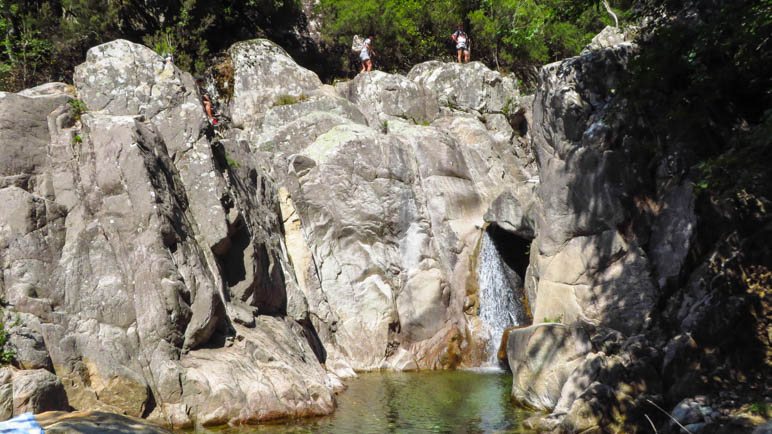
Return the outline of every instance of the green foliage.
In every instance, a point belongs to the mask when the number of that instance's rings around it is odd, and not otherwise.
[[[450,59],[456,52],[450,36],[459,23],[464,23],[472,41],[472,57],[506,69],[521,69],[577,54],[599,30],[612,21],[594,0],[439,0],[432,2],[412,0],[320,0],[319,11],[323,17],[322,33],[326,43],[337,48],[337,52],[346,52],[354,34],[374,35],[375,61],[379,68],[389,70],[406,70],[416,63],[426,60],[443,57]],[[630,7],[628,1],[617,1],[622,8]],[[351,69],[355,69],[358,60],[350,58]]]
[[[416,63],[450,53],[450,35],[455,28],[455,23],[462,19],[465,13],[464,1],[452,0],[438,0],[431,2],[415,0],[321,0],[317,8],[323,17],[322,34],[325,42],[336,48],[338,53],[347,53],[352,41],[353,35],[374,36],[373,47],[376,54],[373,58],[378,68],[389,70],[406,70]],[[358,59],[344,59],[340,67],[345,69],[347,60],[353,60],[353,65],[347,65],[355,70],[358,65]]]
[[[231,169],[238,169],[240,166],[240,164],[230,156],[226,155],[226,162]]]
[[[81,144],[83,140],[82,138],[83,137],[78,134],[77,134],[72,137],[72,144]]]
[[[307,100],[309,96],[302,94],[299,96],[295,96],[287,94],[282,95],[278,96],[274,103],[274,106],[280,106],[296,104],[296,103]]]
[[[0,322],[0,365],[10,364],[13,360],[15,356],[15,352],[6,345],[8,345],[9,333],[4,322]]]
[[[504,105],[502,109],[502,113],[506,116],[508,116],[514,112],[512,111],[516,109],[516,102],[514,98],[510,97],[509,96],[506,100]]]
[[[477,54],[495,65],[510,69],[523,71],[535,65],[557,60],[575,55],[605,26],[611,23],[610,17],[598,7],[596,1],[536,0],[486,0],[481,2],[481,7],[469,14],[473,37]]]
[[[81,117],[87,110],[86,103],[79,99],[71,99],[68,101],[68,105],[69,105],[74,118],[76,121],[80,121]]]
[[[769,405],[765,402],[758,402],[750,404],[748,411],[753,414],[766,418],[769,417],[770,411]]]
[[[553,318],[548,317],[544,317],[542,322],[545,323],[562,323],[563,321],[563,315],[561,314]]]
[[[82,63],[88,48],[114,39],[121,38],[148,45],[160,53],[173,53],[177,66],[201,74],[207,67],[212,54],[222,50],[237,41],[262,36],[271,38],[291,51],[302,50],[303,42],[293,33],[286,30],[302,26],[299,0],[181,0],[172,2],[157,0],[149,0],[140,2],[99,0],[0,0],[0,90],[16,91],[47,81],[70,81],[75,65]]]
[[[51,11],[49,7],[42,7],[33,12],[27,3],[20,1],[0,0],[0,32],[2,36],[0,43],[0,89],[13,89],[30,82],[40,73],[51,67],[52,62],[51,55],[53,48],[52,41],[44,36],[40,27],[51,18]]]
[[[653,22],[641,40],[640,54],[632,61],[630,78],[621,91],[623,96],[632,103],[632,109],[646,119],[650,142],[660,144],[656,152],[672,152],[675,148],[694,163],[695,186],[698,192],[734,194],[745,189],[751,194],[769,197],[772,179],[772,91],[772,48],[769,36],[772,32],[772,1],[732,0],[719,0],[710,4],[694,3],[687,9],[679,2],[668,0],[642,0],[645,13],[657,12],[678,18]]]
[[[321,15],[324,53],[320,53],[290,29],[302,28],[304,24],[300,0],[180,0],[172,2],[153,0],[138,2],[99,0],[0,0],[0,88],[13,91],[48,81],[70,81],[75,64],[82,63],[88,48],[120,37],[150,46],[160,54],[173,53],[176,66],[200,75],[209,67],[212,58],[236,41],[257,37],[268,37],[283,46],[303,64],[314,69],[325,78],[358,69],[359,61],[349,50],[353,34],[374,35],[375,66],[380,69],[405,71],[418,62],[440,58],[450,60],[455,53],[450,36],[459,22],[463,22],[472,37],[472,57],[505,69],[525,71],[543,62],[575,54],[609,19],[596,0],[435,0],[431,2],[416,0],[319,0],[317,10]],[[616,0],[614,4],[624,9],[630,0]]]

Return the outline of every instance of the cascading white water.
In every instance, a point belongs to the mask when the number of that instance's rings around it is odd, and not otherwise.
[[[488,365],[497,366],[497,353],[501,338],[505,329],[520,324],[522,319],[517,317],[522,310],[519,305],[519,300],[514,291],[519,288],[520,278],[513,271],[508,269],[487,230],[483,235],[476,268],[479,290],[480,309],[479,316],[488,334],[487,347]],[[513,287],[513,283],[519,287]]]

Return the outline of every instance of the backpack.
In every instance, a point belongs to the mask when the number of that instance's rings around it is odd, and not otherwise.
[[[363,38],[359,35],[354,35],[351,48],[352,52],[358,54],[365,48],[364,45],[364,38]]]

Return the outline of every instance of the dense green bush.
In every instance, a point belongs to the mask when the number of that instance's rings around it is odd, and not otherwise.
[[[454,0],[439,0],[432,2],[413,0],[320,0],[318,11],[322,17],[323,40],[337,56],[341,62],[339,69],[346,70],[348,66],[356,70],[358,60],[354,55],[348,56],[353,35],[358,34],[363,36],[374,35],[373,45],[377,54],[374,59],[378,68],[390,70],[406,70],[417,62],[450,54],[450,36],[465,11],[460,1]],[[353,65],[346,65],[349,60],[353,61]]]
[[[772,0],[717,0],[691,3],[671,0],[645,0],[639,14],[668,17],[651,23],[642,36],[640,54],[632,61],[630,78],[624,90],[634,109],[647,120],[647,130],[659,148],[656,152],[672,152],[676,149],[693,163],[698,171],[698,189],[715,193],[731,190],[743,190],[772,198],[772,64]]]
[[[577,54],[611,19],[596,0],[440,0],[429,2],[411,0],[321,0],[318,9],[322,17],[324,41],[338,54],[346,54],[354,34],[375,35],[376,63],[382,69],[404,71],[420,61],[443,57],[449,60],[454,54],[454,46],[450,38],[458,23],[463,23],[472,40],[472,57],[497,67],[509,70],[524,71],[536,65]],[[340,70],[356,70],[356,65],[346,65],[346,61],[357,63],[355,56],[344,56]],[[615,1],[615,5],[627,10],[631,3],[627,1]]]
[[[0,0],[0,89],[15,91],[48,81],[70,81],[74,66],[83,62],[87,48],[118,38],[146,44],[162,53],[170,51],[179,67],[198,74],[207,67],[211,56],[239,40],[261,37],[268,37],[279,43],[308,64],[314,62],[313,53],[308,53],[309,44],[297,35],[286,30],[303,26],[299,0],[151,0],[141,1],[79,0]]]
[[[150,46],[161,54],[170,53],[178,66],[194,73],[204,72],[214,56],[236,41],[258,37],[268,37],[283,46],[304,65],[314,70],[326,80],[356,72],[359,60],[349,50],[353,34],[375,35],[376,68],[404,72],[418,62],[438,58],[451,59],[455,51],[450,36],[460,21],[464,23],[472,39],[473,58],[505,69],[522,71],[539,64],[577,53],[609,20],[597,0],[438,0],[429,2],[417,0],[320,0],[315,11],[322,21],[323,53],[319,53],[307,33],[296,31],[307,27],[300,0],[150,0],[142,1],[78,0],[0,0],[0,89],[13,91],[48,81],[70,81],[74,66],[82,62],[87,48],[117,38],[123,38]],[[614,5],[626,9],[628,0],[615,0]]]

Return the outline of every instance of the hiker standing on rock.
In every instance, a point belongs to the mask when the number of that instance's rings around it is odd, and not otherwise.
[[[360,72],[368,72],[372,70],[372,61],[371,57],[375,55],[375,53],[372,47],[372,39],[375,37],[371,35],[363,41],[362,49],[360,52],[360,59],[362,63],[362,68]]]
[[[470,61],[470,47],[471,45],[469,37],[466,33],[463,28],[463,24],[459,23],[456,31],[450,36],[456,45],[458,63],[466,63]]]

